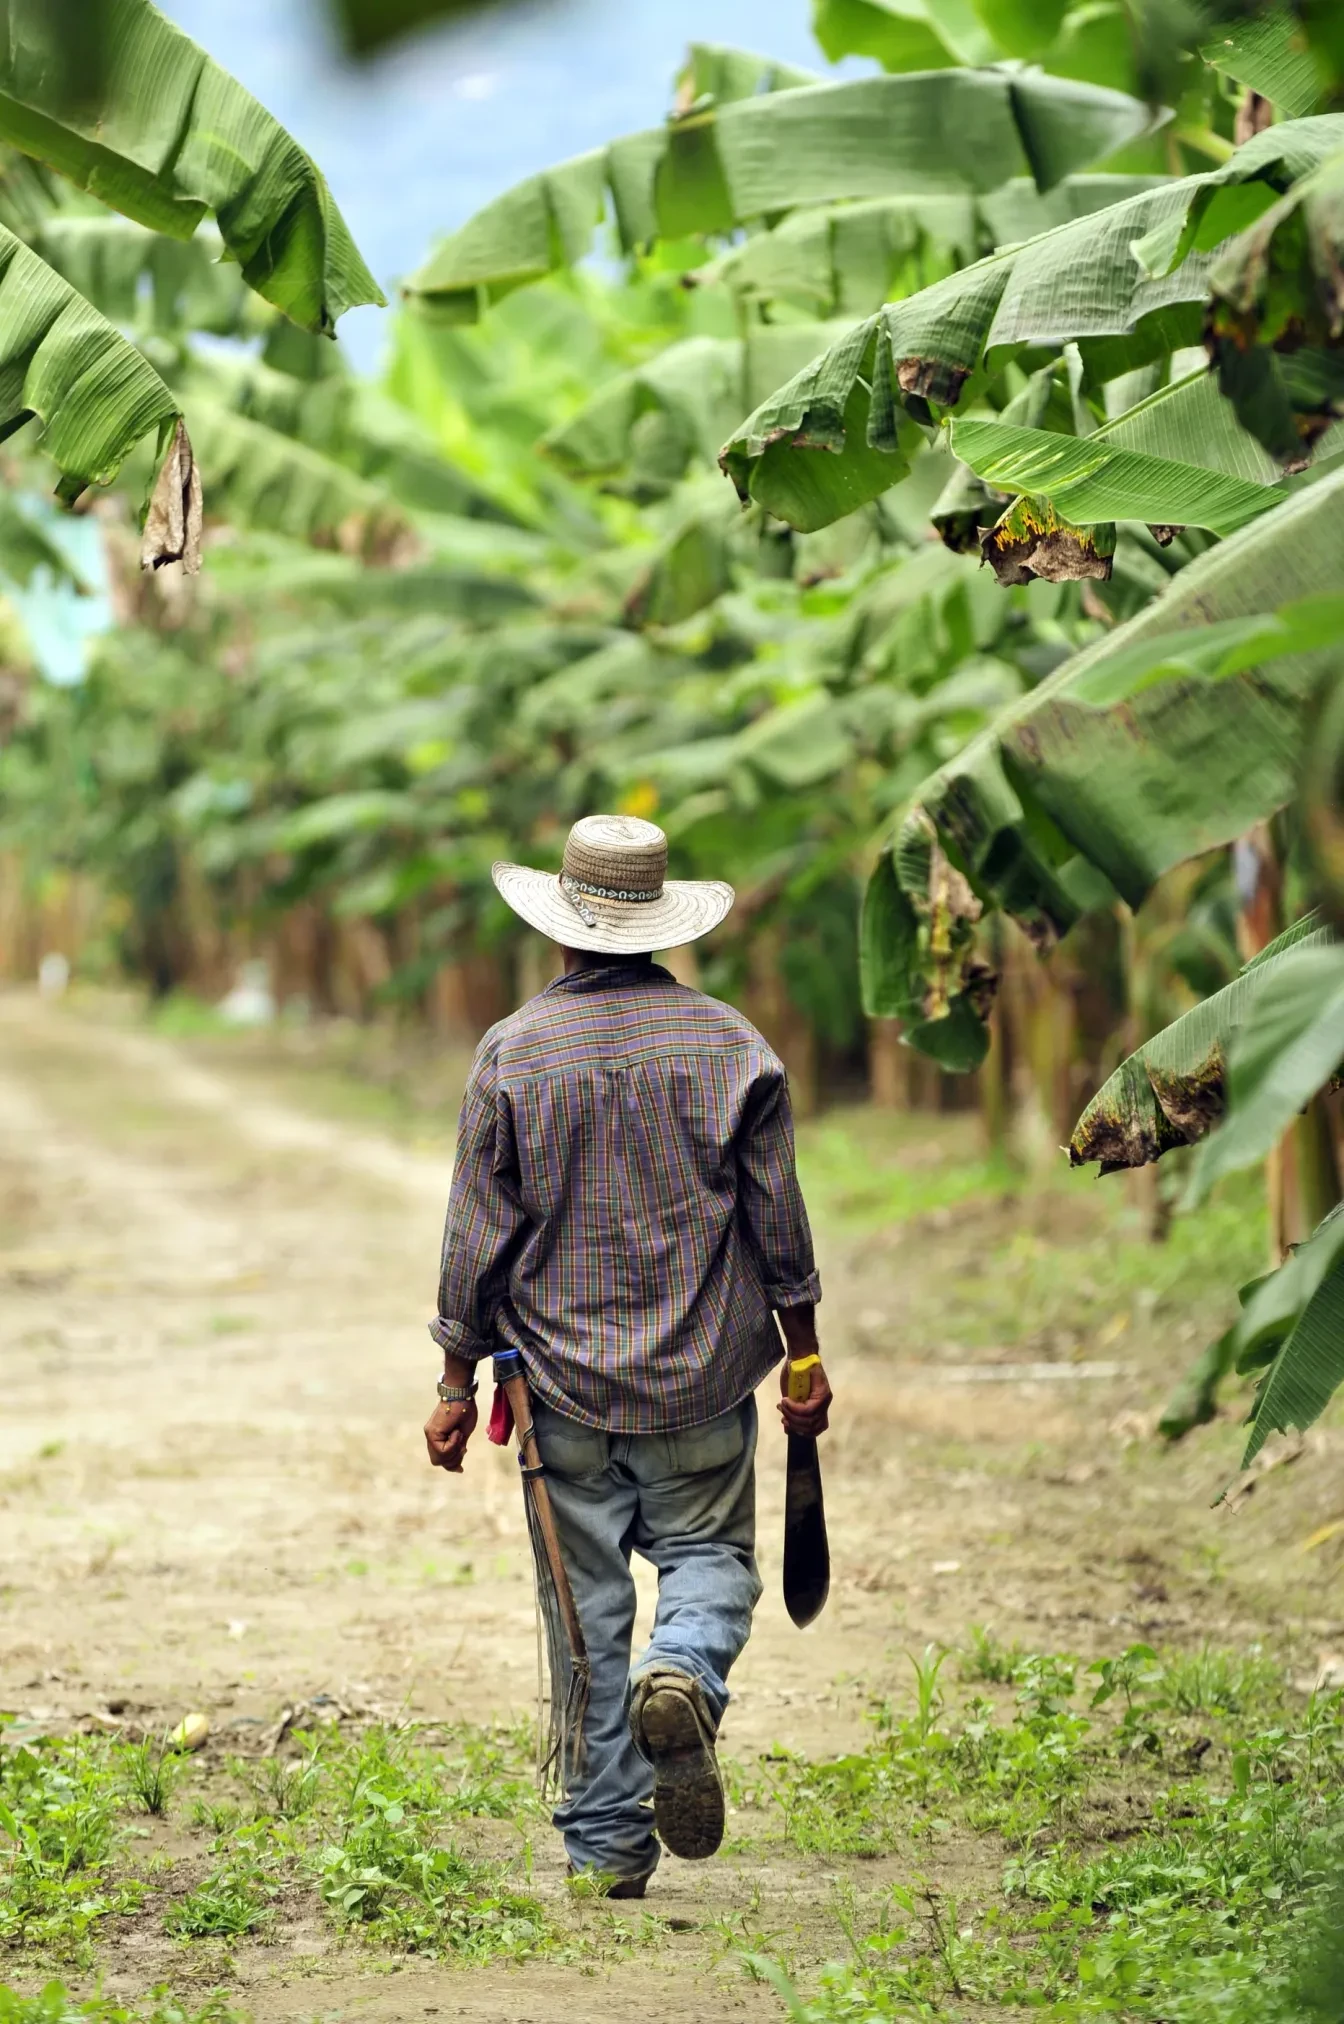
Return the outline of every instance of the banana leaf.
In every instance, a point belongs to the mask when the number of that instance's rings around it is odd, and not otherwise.
[[[210,504],[215,514],[240,526],[279,533],[307,542],[332,545],[379,560],[418,543],[408,514],[386,490],[361,478],[337,461],[261,423],[204,398],[190,402],[191,425],[198,458],[210,476]]]
[[[726,45],[692,42],[677,78],[675,109],[679,114],[711,104],[725,104],[765,94],[820,83],[819,73],[752,52]]]
[[[693,337],[672,345],[642,365],[607,382],[582,407],[543,436],[540,447],[568,471],[581,477],[610,474],[638,462],[666,480],[678,479],[696,454],[712,462],[725,418],[739,411],[744,394],[742,340]]]
[[[1281,459],[1301,458],[1344,411],[1344,153],[1343,148],[1292,189],[1224,250],[1210,272],[1211,305],[1206,336],[1222,387],[1244,426]]]
[[[12,234],[0,226],[0,441],[34,418],[41,423],[40,445],[59,468],[58,498],[70,505],[91,484],[109,483],[133,449],[150,433],[158,433],[161,458],[180,417],[180,402],[141,353],[37,255]]]
[[[518,519],[481,482],[432,450],[422,429],[403,410],[372,387],[341,371],[306,381],[253,360],[243,364],[197,354],[182,384],[189,396],[198,391],[206,398],[345,467],[385,494],[385,512],[403,518],[405,510],[480,518],[515,526]]]
[[[1220,1128],[1201,1148],[1186,1195],[1186,1206],[1198,1206],[1222,1177],[1262,1160],[1315,1095],[1326,1086],[1344,1062],[1344,950],[1334,946],[1322,948],[1301,947],[1260,971],[1248,1016],[1232,1039],[1226,1075],[1226,1113]]]
[[[31,244],[46,222],[60,210],[68,192],[58,178],[45,167],[17,150],[0,145],[0,223]]]
[[[818,43],[833,63],[848,55],[870,56],[891,72],[927,71],[961,65],[975,66],[992,63],[1003,53],[973,7],[964,0],[814,0],[812,28]]]
[[[1031,73],[950,70],[910,76],[865,78],[778,91],[692,112],[662,128],[631,136],[525,180],[484,208],[445,243],[407,284],[407,297],[420,309],[450,321],[471,321],[487,301],[585,256],[608,195],[625,250],[666,238],[727,233],[742,224],[798,208],[849,199],[984,192],[1026,173],[1046,189],[1146,130],[1147,108],[1124,95]]]
[[[753,467],[770,446],[800,434],[807,445],[824,425],[833,456],[862,462],[873,437],[865,364],[874,380],[873,404],[880,430],[891,433],[884,411],[892,401],[926,422],[932,407],[955,406],[973,373],[994,373],[1015,356],[1076,342],[1088,381],[1098,385],[1178,347],[1199,342],[1211,258],[1198,233],[1174,267],[1163,254],[1159,272],[1145,272],[1132,251],[1135,241],[1153,245],[1159,235],[1173,252],[1197,195],[1224,197],[1251,189],[1256,201],[1273,202],[1275,193],[1344,144],[1344,115],[1279,125],[1247,142],[1221,170],[1154,187],[1017,247],[1003,250],[902,301],[888,305],[860,327],[864,340],[843,339],[756,409],[725,447],[720,460],[742,494],[754,494]],[[850,409],[862,428],[853,443],[841,418]],[[1227,216],[1211,203],[1205,221],[1228,229]]]
[[[635,628],[676,625],[700,611],[731,586],[732,574],[728,529],[722,508],[694,513],[664,541],[625,599],[623,614],[626,623]]]
[[[1266,1367],[1252,1412],[1252,1430],[1241,1465],[1248,1468],[1271,1431],[1308,1428],[1320,1415],[1344,1379],[1344,1207],[1334,1209],[1276,1272],[1241,1289],[1243,1309],[1231,1332],[1226,1352],[1241,1373]]]
[[[1326,80],[1300,32],[1296,9],[1280,5],[1220,24],[1218,35],[1199,50],[1205,63],[1270,101],[1281,117],[1300,118],[1313,113],[1321,100]]]
[[[203,226],[187,241],[167,237],[119,216],[61,212],[46,219],[34,233],[24,235],[39,255],[108,318],[120,325],[178,339],[195,330],[223,336],[239,335],[246,326],[248,292],[235,265],[220,262],[222,242],[213,226]]]
[[[1271,943],[1229,983],[1170,1024],[1123,1061],[1082,1113],[1068,1146],[1071,1166],[1099,1161],[1101,1174],[1150,1163],[1176,1147],[1202,1140],[1225,1115],[1229,1094],[1228,1063],[1238,1037],[1259,1014],[1261,988],[1283,975],[1292,981],[1303,958],[1313,965],[1322,950],[1337,969],[1342,959],[1329,927],[1310,914]],[[1318,1088],[1323,1075],[1303,1094],[1302,1103]]]
[[[977,256],[992,241],[971,195],[957,194],[883,198],[794,211],[771,230],[751,235],[687,277],[697,285],[727,287],[747,303],[791,302],[823,317],[867,315],[895,294],[911,293]]]
[[[956,553],[981,553],[982,536],[1011,500],[1011,494],[991,488],[963,463],[954,460],[952,471],[928,516],[944,545]],[[1068,436],[1074,434],[1077,421],[1072,393],[1057,364],[1032,374],[1025,387],[1006,404],[997,418],[1003,423]]]
[[[1230,674],[1184,674],[1144,686],[1136,671],[1146,646],[1157,663],[1169,657],[1173,638],[1219,622],[1270,616],[1283,602],[1344,590],[1344,474],[1328,474],[1185,567],[1137,617],[1070,659],[920,787],[872,876],[864,918],[864,989],[869,1009],[879,1015],[926,1003],[936,1019],[981,987],[970,929],[983,906],[1001,907],[1045,948],[1092,907],[1121,897],[1135,907],[1170,866],[1232,839],[1285,804],[1296,786],[1305,710],[1338,650],[1289,633],[1290,648]],[[1125,673],[1119,700],[1110,700],[1116,668]],[[946,868],[956,872],[965,890],[950,883]]]
[[[747,302],[793,302],[825,317],[865,316],[885,301],[914,294],[1005,241],[1020,241],[1154,187],[1164,179],[1117,175],[1080,175],[1067,177],[1048,191],[1039,191],[1029,179],[1015,178],[987,197],[956,194],[873,199],[792,212],[771,230],[754,234],[687,278],[695,283],[725,285]]]
[[[250,287],[303,327],[330,333],[346,308],[384,299],[363,261],[319,171],[299,145],[250,94],[147,0],[85,0],[83,36],[97,39],[107,60],[87,71],[66,61],[61,13],[45,0],[6,0],[0,46],[0,139],[47,164],[102,202],[155,231],[188,241],[207,214],[215,216],[226,250]]]
[[[92,587],[81,575],[72,560],[44,524],[41,512],[34,512],[32,504],[10,488],[0,489],[0,580],[26,589],[38,571],[45,571],[51,582],[68,585],[78,593],[88,594]]]
[[[1175,526],[1194,525],[1227,535],[1284,500],[1283,488],[1267,481],[1274,471],[1259,445],[1241,429],[1231,406],[1203,372],[1166,389],[1085,437],[1070,437],[1001,420],[957,419],[950,424],[953,453],[986,484],[999,491],[1049,500],[1057,512],[1078,524],[1126,520]]]
[[[837,332],[834,325],[809,323],[750,326],[742,339],[695,337],[672,344],[648,362],[606,383],[585,405],[542,438],[542,447],[572,474],[586,476],[609,474],[637,465],[664,479],[679,479],[694,456],[713,466],[724,432],[763,386],[771,385],[821,352]]]

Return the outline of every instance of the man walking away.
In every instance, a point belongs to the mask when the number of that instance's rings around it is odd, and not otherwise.
[[[819,1282],[797,1177],[785,1071],[761,1035],[731,1007],[680,984],[647,953],[687,943],[715,928],[734,902],[729,885],[666,880],[667,838],[651,822],[601,814],[573,826],[559,876],[502,862],[492,876],[509,906],[562,949],[565,973],[486,1035],[475,1056],[461,1116],[433,1336],[445,1354],[440,1400],[425,1429],[431,1463],[457,1473],[476,1422],[474,1366],[495,1350],[516,1352],[526,1372],[544,1474],[592,1668],[582,1756],[555,1816],[574,1873],[595,1873],[616,1897],[642,1897],[663,1846],[691,1860],[712,1855],[722,1841],[725,1802],[714,1750],[731,1668],[744,1647],[761,1587],[755,1560],[755,1387],[781,1357],[780,1330],[792,1358],[815,1357]],[[660,1587],[652,1637],[632,1672],[633,1550],[657,1567]],[[814,1436],[826,1429],[831,1393],[819,1360],[812,1365],[810,1398],[779,1403],[785,1431]]]

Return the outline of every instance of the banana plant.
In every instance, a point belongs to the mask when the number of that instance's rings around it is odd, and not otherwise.
[[[241,298],[229,279],[210,276],[197,230],[212,217],[223,253],[251,289],[305,329],[330,335],[344,308],[382,300],[315,165],[274,118],[147,0],[95,0],[73,32],[67,9],[37,0],[8,0],[0,46],[0,141],[135,223],[128,229],[102,217],[61,216],[56,183],[30,177],[8,209],[27,237],[0,226],[0,438],[37,419],[42,450],[59,466],[58,498],[69,504],[91,484],[106,485],[145,437],[157,438],[156,465],[144,511],[143,562],[199,564],[202,487],[180,397],[113,319],[132,308],[144,276],[152,279],[156,317],[184,314],[208,329],[237,329]],[[84,287],[105,298],[112,316],[101,314]],[[184,242],[175,257],[164,241]]]
[[[1206,998],[1127,1057],[1085,1109],[1074,1130],[1069,1149],[1071,1165],[1098,1162],[1103,1174],[1150,1163],[1174,1148],[1204,1142],[1186,1196],[1192,1207],[1206,1198],[1213,1184],[1227,1173],[1259,1162],[1344,1060],[1344,958],[1332,928],[1311,912],[1259,953],[1230,984]]]
[[[1124,94],[1028,71],[950,70],[916,78],[895,76],[817,83],[780,79],[757,59],[738,59],[756,65],[766,88],[748,96],[683,98],[666,127],[636,134],[529,178],[495,200],[459,229],[406,284],[407,298],[423,313],[448,322],[472,321],[490,300],[584,257],[608,203],[624,250],[696,234],[723,237],[743,225],[797,209],[850,199],[987,192],[1026,174],[1043,190],[1108,155],[1149,128],[1149,109]]]
[[[918,1005],[932,1021],[954,1017],[972,1059],[982,1048],[983,979],[973,929],[984,908],[1000,907],[1015,917],[1038,947],[1048,947],[1089,909],[1121,898],[1136,907],[1170,867],[1237,836],[1287,803],[1296,788],[1306,707],[1337,656],[1344,514],[1344,471],[1337,471],[1287,500],[1182,569],[1140,614],[1064,663],[915,791],[870,880],[864,915],[865,994],[871,1011],[906,1016]]]
[[[115,211],[169,237],[189,241],[207,215],[215,219],[229,258],[237,263],[248,286],[304,328],[330,333],[348,307],[383,301],[315,164],[272,115],[148,0],[94,0],[82,25],[85,38],[96,39],[104,61],[90,65],[71,53],[62,14],[43,0],[6,0],[6,33],[0,40],[0,139],[32,156]]]
[[[1199,97],[1200,63],[1272,102],[1282,116],[1297,117],[1314,110],[1329,84],[1339,52],[1331,37],[1328,11],[1286,0],[1250,11],[1235,0],[1209,0],[1197,10],[1138,10],[1086,0],[981,0],[973,7],[917,0],[814,0],[813,23],[817,39],[832,61],[851,54],[874,57],[889,71],[916,71],[1009,59],[1030,61],[1061,74],[1162,97],[1182,93]]]
[[[1014,360],[1075,346],[1084,385],[1098,387],[1201,341],[1213,251],[1246,218],[1248,206],[1270,209],[1280,194],[1344,146],[1344,116],[1332,115],[1278,125],[1248,141],[1222,169],[1158,185],[974,264],[908,298],[889,304],[855,327],[757,408],[725,445],[720,462],[744,499],[770,496],[785,519],[829,499],[833,518],[860,492],[870,496],[903,476],[901,448],[909,420],[926,426],[994,382]],[[804,466],[834,465],[821,479],[807,469],[790,473],[788,463]]]

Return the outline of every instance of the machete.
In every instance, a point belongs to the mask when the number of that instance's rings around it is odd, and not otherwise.
[[[811,1623],[823,1609],[829,1592],[830,1566],[821,1477],[816,1437],[788,1434],[787,1444],[783,1576],[784,1603],[793,1622],[799,1629]],[[813,1356],[789,1362],[788,1397],[800,1403],[810,1397],[812,1368],[820,1360]]]

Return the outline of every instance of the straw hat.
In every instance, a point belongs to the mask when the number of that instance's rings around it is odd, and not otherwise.
[[[631,816],[601,814],[580,819],[568,833],[560,875],[505,862],[492,865],[493,882],[510,907],[541,934],[567,947],[608,954],[649,952],[681,946],[706,934],[726,916],[734,901],[733,887],[717,881],[679,881],[666,879],[668,848],[665,833],[653,823]]]

